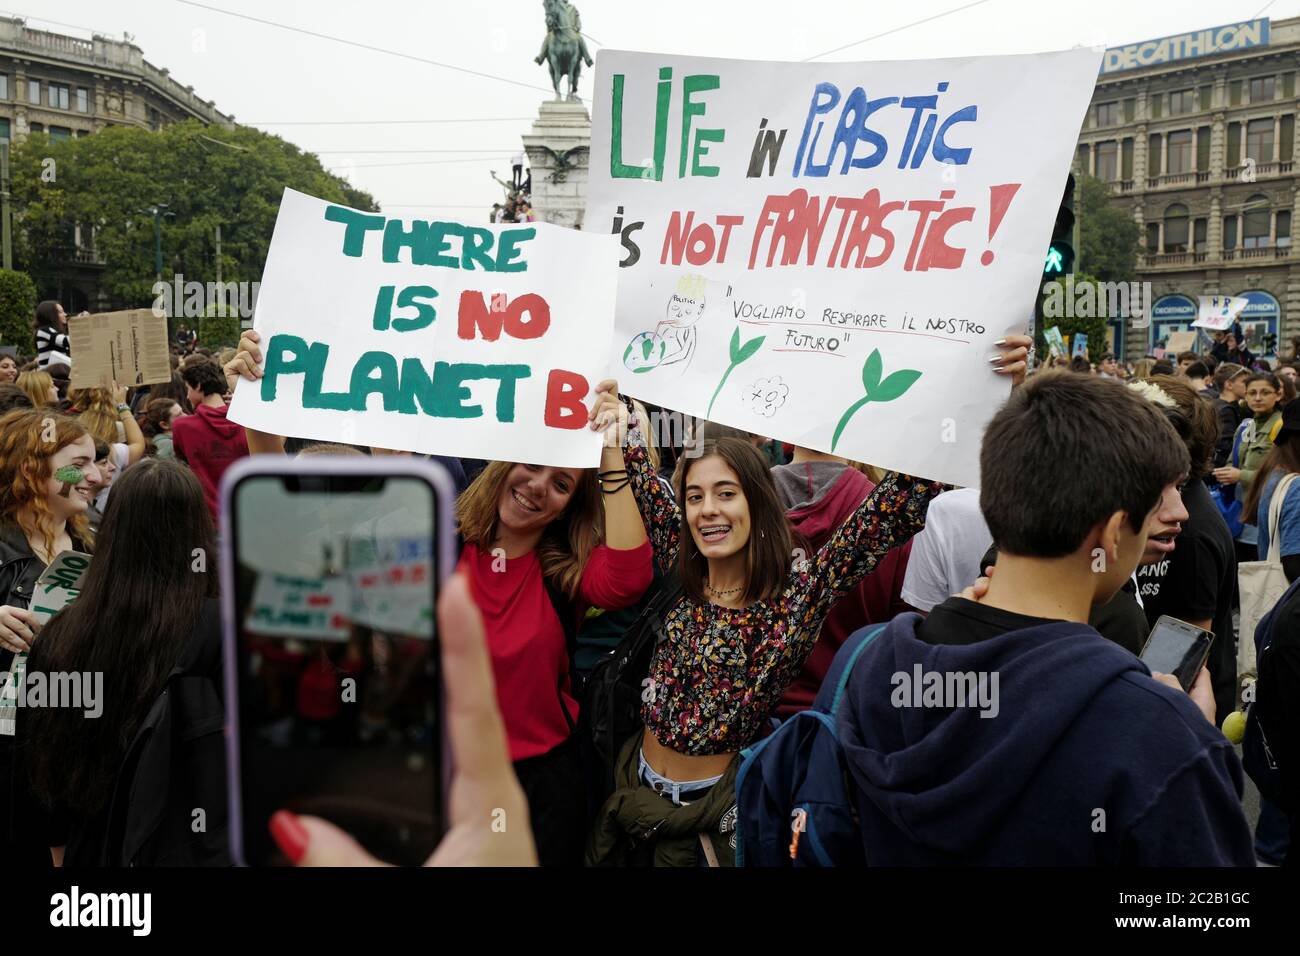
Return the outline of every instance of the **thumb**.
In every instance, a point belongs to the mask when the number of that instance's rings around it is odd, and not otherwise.
[[[271,832],[281,850],[299,867],[349,867],[386,865],[372,856],[344,831],[322,819],[310,816],[297,816],[286,811],[279,811],[272,818],[270,826]]]

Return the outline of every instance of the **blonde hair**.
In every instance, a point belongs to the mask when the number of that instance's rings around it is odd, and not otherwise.
[[[543,577],[571,599],[576,599],[584,569],[594,549],[604,539],[604,518],[599,487],[593,470],[583,468],[566,511],[546,528],[536,549]],[[461,536],[482,551],[490,550],[496,540],[499,521],[499,503],[508,475],[517,463],[494,461],[489,463],[457,500],[457,519]]]
[[[39,370],[33,370],[19,373],[14,384],[25,392],[36,408],[43,408],[51,404],[49,398],[49,391],[54,385],[53,378],[47,372]]]
[[[94,438],[106,444],[120,443],[122,439],[118,430],[119,417],[112,394],[109,389],[100,387],[71,389],[68,394],[70,410],[75,411],[77,418]]]

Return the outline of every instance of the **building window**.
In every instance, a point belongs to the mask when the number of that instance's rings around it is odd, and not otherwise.
[[[1166,210],[1164,218],[1164,232],[1163,251],[1167,253],[1184,253],[1188,251],[1189,233],[1189,220],[1187,207],[1181,204],[1172,204]]]
[[[59,141],[70,140],[72,137],[72,131],[70,128],[55,126],[49,127],[49,135],[52,141]]]
[[[66,110],[70,108],[70,89],[67,85],[50,83],[48,86],[48,102],[51,107],[59,109]]]
[[[1119,102],[1110,102],[1106,103],[1097,104],[1095,108],[1095,125],[1100,126],[1110,126],[1117,125],[1119,121],[1119,112],[1120,106]]]
[[[41,105],[40,84],[38,80],[29,79],[27,81],[27,98],[29,104],[37,106]]]
[[[157,131],[161,128],[162,122],[160,112],[156,109],[150,107],[149,114],[149,118],[150,130]]]
[[[1268,198],[1260,193],[1248,198],[1243,207],[1242,226],[1244,248],[1263,248],[1269,246],[1270,222],[1271,214]]]
[[[1149,253],[1155,254],[1159,252],[1159,234],[1160,226],[1158,222],[1149,222],[1146,226],[1147,235],[1146,240],[1146,247]]]
[[[1291,213],[1289,210],[1279,211],[1276,215],[1276,245],[1280,248],[1289,247],[1291,243]]]
[[[7,100],[9,99],[9,78],[7,74],[0,74],[0,99]]]
[[[1199,218],[1193,221],[1193,251],[1197,253],[1205,253],[1207,250],[1207,220],[1204,218]]]
[[[1251,103],[1269,102],[1275,99],[1275,76],[1269,76],[1250,79],[1249,94]]]
[[[1257,163],[1269,163],[1273,162],[1274,134],[1275,123],[1272,118],[1263,118],[1249,121],[1247,125],[1246,138],[1246,157],[1252,159]]]
[[[10,119],[0,117],[0,141],[7,142],[11,141],[10,123]]]
[[[78,112],[86,113],[89,112],[89,89],[78,87],[76,91],[76,108]]]
[[[1223,221],[1223,247],[1225,251],[1235,249],[1237,244],[1237,216],[1226,216]]]
[[[1194,89],[1170,92],[1170,115],[1178,115],[1196,112],[1196,97]]]
[[[1095,150],[1096,166],[1095,176],[1100,179],[1107,182],[1112,182],[1117,179],[1118,167],[1118,146],[1116,141],[1104,141],[1096,144]]]
[[[1193,146],[1192,133],[1189,129],[1169,133],[1167,140],[1167,173],[1173,174],[1190,173],[1193,169]]]
[[[30,132],[34,134],[40,134],[44,132],[44,124],[34,122],[29,124]]]

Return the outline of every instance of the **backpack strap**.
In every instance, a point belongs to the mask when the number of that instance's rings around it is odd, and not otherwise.
[[[858,660],[862,653],[885,628],[887,624],[882,623],[869,630],[864,628],[857,632],[859,642],[851,650],[836,683],[834,694],[829,709],[829,713],[835,716],[846,689],[847,683]]]

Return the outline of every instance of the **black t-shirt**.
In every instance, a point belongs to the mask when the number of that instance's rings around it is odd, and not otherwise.
[[[1137,599],[1137,586],[1130,577],[1110,600],[1102,605],[1093,607],[1088,623],[1106,638],[1134,654],[1139,655],[1149,633],[1146,616]]]
[[[917,638],[933,645],[965,645],[972,644],[1013,631],[1053,624],[1060,621],[1018,614],[954,596],[934,607],[918,629]]]
[[[955,596],[934,607],[917,632],[918,639],[937,645],[962,645],[974,643],[1016,630],[1058,623],[1060,619],[1047,619],[1014,613]],[[1094,608],[1088,623],[1109,640],[1137,654],[1147,634],[1144,618],[1135,598],[1131,579],[1107,604]]]
[[[1153,627],[1160,616],[1167,615],[1183,621],[1210,620],[1215,637],[1208,662],[1216,700],[1216,722],[1220,723],[1235,707],[1236,683],[1236,646],[1231,613],[1236,594],[1237,566],[1232,536],[1203,482],[1190,480],[1183,490],[1182,499],[1189,516],[1176,540],[1174,551],[1154,564],[1138,568],[1137,577],[1149,627]]]

